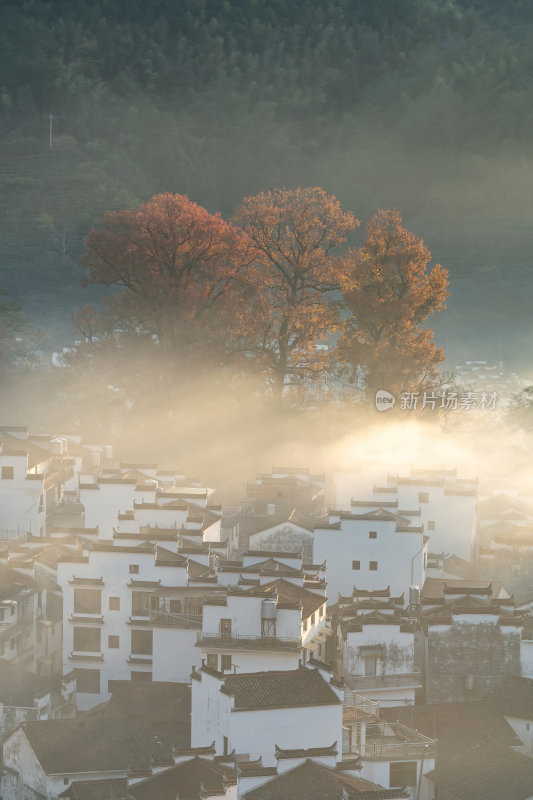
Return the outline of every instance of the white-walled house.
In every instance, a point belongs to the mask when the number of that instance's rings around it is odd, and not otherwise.
[[[478,551],[476,539],[478,480],[458,478],[456,469],[436,469],[412,468],[408,475],[385,475],[380,467],[374,464],[366,467],[358,472],[334,472],[333,479],[336,502],[334,507],[345,512],[353,511],[354,502],[374,499],[385,504],[397,503],[398,513],[403,514],[402,509],[418,510],[420,523],[431,538],[431,551],[444,552],[455,555],[468,561],[473,559]]]
[[[381,707],[414,704],[416,692],[422,688],[422,678],[416,656],[416,637],[421,637],[420,624],[403,609],[403,596],[396,598],[390,597],[390,590],[384,590],[379,596],[354,589],[354,598],[339,598],[339,630],[338,634],[339,654],[339,672],[349,689],[370,700],[379,703]]]
[[[307,590],[281,577],[272,581],[216,588],[216,593],[205,594],[203,606],[202,631],[197,635],[203,663],[221,672],[236,671],[246,672],[295,669],[302,656],[306,661],[314,655],[320,655],[327,639],[333,632],[326,614],[327,597],[323,594]]]
[[[30,534],[34,536],[45,536],[47,519],[62,500],[64,483],[73,475],[73,461],[65,450],[66,439],[49,436],[38,437],[29,435],[25,427],[0,427],[0,539],[15,539]]]
[[[157,737],[150,724],[139,720],[74,719],[22,723],[3,743],[3,772],[1,786],[2,800],[55,800],[74,782],[124,778],[134,780],[173,764],[171,748]]]
[[[370,512],[359,514],[331,511],[329,524],[315,529],[314,534],[314,558],[317,563],[325,561],[327,565],[327,580],[329,597],[334,598],[339,594],[350,595],[355,584],[362,589],[373,590],[389,585],[392,593],[397,595],[408,591],[410,585],[423,585],[427,560],[427,537],[421,524],[411,524],[410,520],[386,509],[379,508]]]
[[[425,636],[425,652],[424,663],[426,702],[457,702],[479,698],[496,687],[509,675],[520,673],[523,620],[514,611],[512,598],[499,596],[506,591],[488,582],[476,581],[443,581],[429,578],[422,591],[421,623]]]
[[[306,562],[312,560],[312,534],[314,523],[324,512],[325,498],[325,476],[311,474],[308,469],[284,467],[273,469],[271,474],[259,474],[254,481],[247,484],[246,497],[242,502],[239,510],[235,509],[224,521],[224,529],[228,539],[231,558],[237,558],[240,554],[243,546],[248,547],[275,550],[291,550],[304,548]]]
[[[202,631],[198,640],[203,660],[209,667],[222,672],[258,672],[266,669],[277,670],[289,670],[297,668],[301,653],[301,608],[298,602],[285,603],[275,598],[265,599],[260,593],[256,595],[236,589],[229,589],[224,596],[206,598],[203,609]]]
[[[109,698],[108,683],[114,680],[153,680],[155,654],[157,680],[184,680],[198,658],[197,649],[192,646],[192,639],[199,628],[197,609],[203,593],[198,589],[189,590],[191,562],[185,557],[147,542],[145,547],[125,547],[97,542],[84,554],[65,556],[58,564],[58,582],[63,592],[63,671],[69,674],[74,668],[78,683],[78,704],[81,709],[89,708]],[[166,615],[165,587],[169,587],[169,594],[178,586],[190,599],[183,607],[185,617],[197,617],[182,624],[180,611],[177,621],[171,618],[178,605],[168,606],[170,617]],[[160,645],[156,650],[154,642]]]
[[[388,483],[397,489],[396,495],[400,508],[420,507],[421,521],[431,539],[431,547],[433,551],[450,553],[468,561],[475,558],[477,550],[476,538],[477,526],[477,479],[458,479],[455,471],[423,470],[411,470],[410,477],[389,476]]]
[[[317,670],[300,667],[295,670],[246,673],[227,675],[204,666],[192,675],[192,710],[191,745],[195,747],[214,740],[217,754],[235,753],[248,756],[252,760],[261,758],[265,766],[273,766],[276,762],[276,746],[288,749],[300,749],[330,747],[332,742],[340,741],[342,734],[342,692],[329,685]]]
[[[313,544],[313,533],[312,522],[296,521],[297,517],[292,511],[286,520],[271,522],[265,520],[257,530],[249,535],[247,547],[253,549],[288,551],[302,550],[307,561],[312,560]]]

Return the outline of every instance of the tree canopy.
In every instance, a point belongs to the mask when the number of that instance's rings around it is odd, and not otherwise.
[[[448,292],[448,271],[438,264],[427,272],[431,256],[422,240],[403,226],[400,212],[393,210],[380,210],[369,222],[365,241],[361,248],[349,250],[345,262],[346,269],[343,277],[344,307],[350,314],[345,320],[339,346],[342,364],[355,381],[360,375],[371,392],[384,388],[394,393],[416,389],[424,382],[428,385],[436,379],[436,367],[444,358],[443,351],[433,343],[433,331],[420,327],[431,315],[443,309]]]
[[[148,356],[154,347],[164,356],[163,369],[188,369],[192,359],[219,369],[230,365],[255,374],[257,391],[268,391],[279,404],[291,387],[308,386],[318,392],[322,378],[346,373],[353,379],[364,375],[364,390],[371,392],[381,384],[396,392],[434,378],[443,354],[432,341],[433,332],[421,326],[429,316],[443,308],[447,293],[447,271],[438,265],[427,271],[430,255],[422,240],[403,227],[399,211],[379,211],[369,223],[363,246],[344,250],[348,237],[360,224],[351,211],[344,210],[337,199],[318,187],[292,190],[277,189],[244,198],[229,223],[181,195],[158,195],[136,209],[106,213],[101,228],[90,231],[81,263],[86,272],[85,285],[96,283],[120,288],[118,294],[106,300],[107,310],[101,317],[89,305],[80,309],[74,321],[89,342],[101,350],[103,341],[123,348],[127,340],[145,340]],[[143,349],[138,349],[137,362],[141,361]]]

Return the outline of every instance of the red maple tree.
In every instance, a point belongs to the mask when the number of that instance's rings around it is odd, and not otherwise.
[[[318,347],[336,330],[339,319],[336,304],[330,300],[331,293],[339,287],[339,276],[342,264],[338,248],[344,244],[349,233],[359,224],[352,213],[343,211],[338,200],[319,187],[293,190],[277,189],[245,198],[234,215],[234,221],[243,228],[249,240],[248,256],[253,256],[254,266],[247,270],[243,287],[243,297],[246,302],[241,322],[243,347],[255,359],[279,401],[286,387],[318,376],[325,368],[329,359],[327,351]]]
[[[245,263],[245,237],[235,226],[182,195],[166,193],[154,197],[136,210],[109,211],[105,214],[102,228],[90,232],[86,240],[86,251],[80,262],[87,271],[83,283],[118,287],[119,293],[108,301],[109,319],[118,331],[151,334],[163,348],[173,351],[192,344],[207,333],[216,334],[212,312],[226,294],[230,285]]]
[[[361,248],[348,250],[342,282],[344,310],[349,312],[344,320],[338,347],[342,366],[352,380],[362,382],[369,393],[381,388],[394,392],[410,390],[435,381],[437,365],[444,359],[443,351],[435,345],[431,329],[421,327],[428,317],[444,308],[448,293],[448,271],[438,264],[428,271],[431,254],[421,239],[403,227],[400,213],[395,210],[380,210],[369,222],[365,241]]]

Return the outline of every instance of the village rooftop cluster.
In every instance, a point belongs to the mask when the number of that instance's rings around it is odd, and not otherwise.
[[[37,435],[20,426],[0,428],[0,724],[3,760],[0,795],[3,800],[308,800],[434,800],[526,800],[533,797],[533,597],[527,596],[533,572],[533,486],[529,495],[445,468],[412,468],[400,474],[376,464],[360,464],[325,475],[286,466],[256,476],[243,490],[240,506],[221,506],[215,490],[180,469],[121,462],[111,445],[86,443],[71,434]]]

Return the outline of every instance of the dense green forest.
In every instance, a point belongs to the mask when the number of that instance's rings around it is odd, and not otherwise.
[[[228,216],[243,196],[276,186],[324,186],[365,223],[378,207],[398,207],[410,228],[425,238],[436,259],[450,269],[452,296],[436,327],[440,343],[455,357],[501,357],[518,368],[526,367],[533,300],[533,5],[527,0],[386,0],[80,0],[2,0],[0,14],[0,283],[23,301],[32,319],[46,328],[51,344],[69,338],[69,312],[95,295],[79,286],[83,239],[107,209],[132,207],[161,191],[179,192]]]

